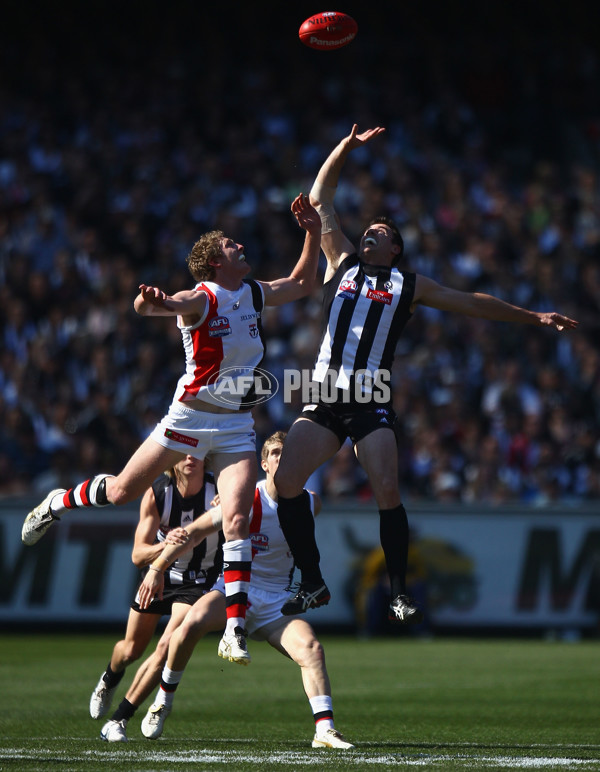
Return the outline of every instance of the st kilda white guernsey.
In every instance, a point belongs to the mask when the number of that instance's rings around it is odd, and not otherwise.
[[[327,387],[332,387],[346,393],[337,392],[337,400],[357,402],[356,393],[368,397],[380,388],[378,384],[389,382],[394,355],[399,337],[411,314],[410,307],[414,298],[416,274],[403,272],[394,267],[374,266],[363,263],[356,253],[344,259],[333,277],[324,286],[324,328],[312,378],[319,384],[321,399],[326,401]]]
[[[181,331],[186,361],[186,371],[177,384],[175,399],[183,403],[193,399],[198,399],[220,407],[227,407],[240,410],[254,403],[254,390],[251,376],[264,358],[265,348],[261,319],[261,315],[264,305],[264,294],[258,282],[246,279],[238,290],[230,291],[211,281],[199,282],[194,289],[206,293],[208,300],[206,314],[193,326],[183,326],[179,316],[177,322]]]

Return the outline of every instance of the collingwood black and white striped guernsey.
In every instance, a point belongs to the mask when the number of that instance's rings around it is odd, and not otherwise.
[[[414,297],[416,278],[415,273],[400,271],[397,267],[374,266],[363,263],[355,253],[343,259],[335,274],[324,286],[324,328],[312,379],[319,384],[321,398],[333,387],[349,394],[350,403],[363,401],[361,397],[388,393],[381,386],[384,382],[389,384],[393,360],[399,336],[412,314],[410,308]]]
[[[157,541],[164,541],[169,530],[178,527],[184,528],[209,509],[216,494],[216,488],[212,474],[205,473],[203,487],[196,495],[186,498],[181,495],[173,479],[164,473],[152,485],[160,520],[160,525],[157,536]],[[165,586],[175,587],[188,583],[205,585],[208,590],[212,585],[222,569],[222,545],[224,541],[224,534],[220,531],[210,535],[192,550],[183,553],[165,573]]]

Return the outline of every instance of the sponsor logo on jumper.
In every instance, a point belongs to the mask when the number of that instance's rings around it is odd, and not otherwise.
[[[391,280],[390,282],[389,280],[384,283],[384,288],[389,292],[391,292],[393,288],[393,284]]]
[[[164,433],[165,437],[174,441],[194,447],[197,447],[198,443],[198,440],[186,435],[181,434],[170,429],[166,429]]]
[[[238,299],[233,305],[233,310],[235,310],[239,309],[240,305],[240,301]]]
[[[389,305],[391,304],[393,297],[390,293],[380,290],[372,289],[367,290],[367,298],[376,302],[383,303]]]
[[[254,312],[255,313],[245,314],[241,315],[240,319],[242,320],[240,321],[246,321],[257,318],[260,318],[260,313]]]
[[[224,316],[218,316],[208,322],[209,337],[223,337],[231,334],[232,332],[228,318]]]

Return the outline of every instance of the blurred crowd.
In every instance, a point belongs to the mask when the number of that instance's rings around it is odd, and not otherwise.
[[[529,309],[558,311],[581,321],[574,334],[487,322],[420,308],[402,333],[394,374],[394,405],[399,418],[400,476],[403,499],[493,503],[570,503],[600,498],[600,56],[576,29],[535,22],[535,37],[527,37],[525,22],[507,35],[500,10],[487,28],[463,26],[460,37],[441,20],[433,29],[411,8],[403,30],[381,24],[370,38],[364,23],[354,44],[334,54],[303,50],[292,27],[291,41],[245,40],[243,14],[209,34],[198,22],[199,8],[164,19],[155,5],[114,25],[102,16],[102,4],[90,3],[86,17],[59,24],[50,12],[31,26],[24,16],[2,35],[0,105],[0,495],[12,495],[66,486],[97,472],[117,472],[166,411],[183,365],[181,338],[173,320],[137,318],[132,305],[139,283],[156,284],[169,293],[193,285],[184,260],[201,233],[218,227],[244,245],[255,278],[268,279],[287,274],[300,254],[303,238],[288,209],[295,194],[308,191],[321,162],[356,121],[361,129],[383,125],[387,133],[348,159],[335,201],[347,234],[355,237],[374,214],[396,218],[405,239],[405,266],[459,290],[487,292]],[[264,367],[280,378],[286,367],[310,368],[321,333],[320,290],[307,300],[264,313],[269,348]],[[327,500],[371,500],[372,494],[348,444],[313,481]],[[276,429],[288,429],[302,405],[275,398],[255,410],[259,442]]]

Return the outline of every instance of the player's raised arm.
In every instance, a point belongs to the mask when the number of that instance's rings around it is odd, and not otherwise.
[[[168,295],[158,287],[142,284],[138,287],[140,291],[134,302],[134,308],[137,313],[144,316],[174,316],[178,315],[185,316],[203,316],[207,305],[207,298],[205,293],[195,289],[180,291],[172,296]]]
[[[265,305],[275,306],[304,297],[310,293],[315,285],[320,251],[321,220],[317,212],[309,202],[308,197],[301,193],[292,202],[291,209],[299,226],[306,231],[304,245],[301,255],[290,276],[270,282],[260,282],[264,292],[265,300]]]
[[[575,320],[556,312],[538,312],[526,309],[513,305],[493,296],[483,293],[469,293],[445,287],[426,277],[418,275],[416,282],[414,299],[416,303],[446,311],[457,312],[465,315],[487,319],[493,321],[500,321],[541,326],[549,326],[559,331],[574,329],[580,324]]]
[[[355,251],[353,245],[340,229],[340,220],[334,208],[333,203],[341,171],[348,155],[352,150],[365,144],[385,131],[382,127],[373,128],[359,134],[358,126],[354,123],[351,133],[340,142],[333,150],[320,168],[310,194],[310,202],[317,210],[321,218],[322,226],[321,246],[327,258],[328,264],[328,271],[325,278],[326,281],[345,256]]]

